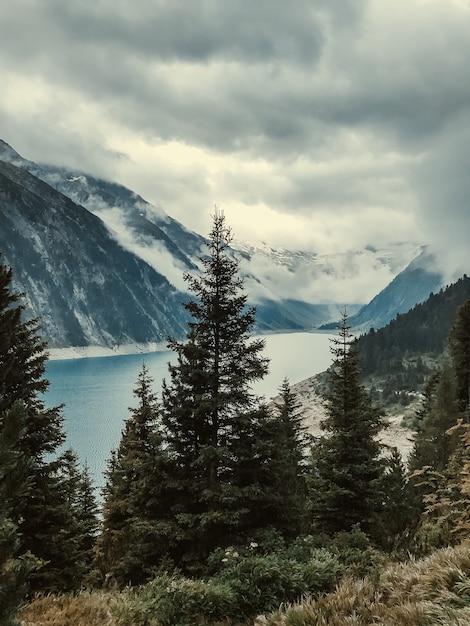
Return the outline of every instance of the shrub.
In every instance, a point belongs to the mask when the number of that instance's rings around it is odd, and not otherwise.
[[[372,546],[367,535],[361,531],[359,527],[355,526],[348,532],[343,532],[336,535],[331,543],[330,550],[337,554],[340,561],[344,566],[344,574],[349,576],[358,577],[362,577],[368,575],[372,577],[377,576],[380,572],[386,560],[385,555]]]
[[[143,587],[124,591],[115,603],[113,613],[118,623],[123,626],[192,626],[208,624],[226,620],[243,620],[261,613],[276,610],[283,603],[296,601],[306,594],[314,596],[331,590],[339,579],[343,569],[337,557],[326,550],[318,549],[310,551],[308,559],[303,562],[276,553],[263,555],[250,554],[242,557],[234,548],[229,548],[223,553],[223,567],[213,576],[207,580],[191,579],[176,575],[160,575]]]
[[[132,590],[125,590],[116,601],[113,607],[113,613],[119,625],[126,626],[194,626],[221,621],[236,613],[236,599],[235,594],[228,584],[215,580],[204,581],[190,579],[180,576],[163,574],[157,577],[145,586]]]
[[[236,594],[238,615],[247,617],[263,612],[275,610],[283,603],[293,601],[306,594],[315,595],[331,590],[334,585],[338,580],[342,569],[338,559],[327,551],[320,551],[316,555],[303,563],[277,554],[271,554],[242,558],[237,562],[229,563],[228,567],[217,575],[218,579],[228,583],[230,587]]]

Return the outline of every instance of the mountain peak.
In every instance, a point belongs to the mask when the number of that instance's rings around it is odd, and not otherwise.
[[[8,143],[1,139],[0,140],[0,160],[6,161],[15,165],[21,165],[25,163],[25,159],[12,148]]]

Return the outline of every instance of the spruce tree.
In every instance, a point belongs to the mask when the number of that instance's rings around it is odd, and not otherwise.
[[[169,340],[169,347],[177,354],[177,364],[169,365],[170,381],[164,381],[162,397],[163,420],[167,435],[174,476],[177,484],[172,511],[177,524],[178,548],[175,553],[178,564],[189,569],[204,560],[210,551],[217,547],[242,541],[260,528],[276,523],[273,508],[275,497],[272,491],[269,465],[273,447],[267,436],[267,423],[270,419],[264,400],[253,393],[252,384],[266,374],[269,362],[260,355],[265,343],[250,336],[255,322],[255,309],[248,306],[236,260],[230,249],[232,235],[223,214],[217,211],[213,218],[213,225],[208,243],[208,256],[201,258],[203,272],[199,275],[184,275],[194,298],[184,305],[192,318],[185,341]]]
[[[351,336],[345,310],[339,330],[339,338],[332,339],[333,364],[328,371],[328,391],[326,395],[327,418],[321,423],[325,434],[318,439],[312,450],[312,462],[309,479],[310,487],[310,506],[314,530],[332,535],[344,531],[349,531],[357,525],[372,538],[380,533],[379,522],[383,501],[383,495],[380,488],[383,474],[383,465],[380,459],[380,444],[375,439],[382,425],[381,412],[373,406],[369,395],[360,383],[360,370],[354,340]]]
[[[422,551],[442,546],[467,536],[468,528],[468,499],[469,437],[468,430],[470,411],[470,355],[470,300],[458,308],[448,339],[449,355],[429,386],[418,415],[419,419],[415,442],[410,461],[410,481],[414,487],[415,499],[418,509],[422,513],[415,539],[416,547]]]
[[[61,486],[64,459],[59,456],[59,449],[65,439],[61,407],[46,408],[42,396],[49,383],[44,377],[47,358],[46,345],[41,339],[38,319],[24,319],[26,312],[24,306],[20,302],[21,296],[12,289],[12,270],[0,262],[0,424],[17,403],[21,401],[24,412],[24,427],[18,445],[18,453],[29,460],[28,484],[30,489],[28,498],[17,497],[12,500],[10,513],[12,522],[16,525],[21,541],[21,551],[31,553],[41,561],[42,566],[31,574],[30,585],[33,591],[59,590],[69,586],[67,581],[74,580],[76,585],[80,585],[76,570],[77,554],[69,552],[72,548],[67,531],[73,521],[73,511],[68,498]]]
[[[111,577],[120,585],[143,583],[150,577],[168,552],[168,506],[166,498],[171,486],[171,479],[167,473],[168,462],[162,436],[157,398],[152,389],[153,381],[144,363],[133,393],[138,400],[138,407],[129,409],[132,416],[126,421],[118,449],[113,453],[108,465],[107,480],[104,492],[104,516],[101,534],[97,543],[97,564],[104,578]]]
[[[98,507],[94,493],[94,487],[87,467],[81,467],[76,454],[73,450],[68,449],[60,457],[56,476],[60,491],[59,498],[63,502],[64,520],[68,518],[68,522],[63,527],[58,547],[61,551],[62,563],[59,556],[55,561],[56,565],[57,577],[62,579],[61,590],[75,590],[80,588],[88,578],[93,566],[95,541],[98,531]]]
[[[407,547],[416,519],[416,508],[414,499],[413,489],[408,479],[407,469],[401,454],[397,448],[393,448],[385,461],[385,470],[379,492],[383,494],[383,506],[381,514],[381,526],[382,538],[379,545],[388,550]]]
[[[4,626],[16,626],[20,623],[17,617],[17,611],[25,601],[28,588],[28,579],[36,564],[34,557],[28,553],[24,553],[21,548],[21,537],[18,531],[18,525],[12,520],[12,511],[14,502],[28,497],[30,490],[29,476],[30,470],[29,461],[19,447],[19,443],[25,431],[25,423],[26,413],[21,402],[16,402],[11,409],[3,413],[0,425],[0,623]]]
[[[447,434],[448,429],[455,425],[459,416],[457,394],[455,369],[449,360],[445,360],[442,364],[440,370],[428,381],[421,406],[417,412],[417,431],[408,464],[411,472],[427,466],[438,472],[442,472],[445,468],[455,445]]]
[[[295,538],[305,530],[306,484],[306,472],[307,468],[306,457],[311,440],[303,423],[302,411],[296,395],[293,391],[286,377],[279,389],[279,398],[275,401],[276,407],[270,425],[272,432],[271,439],[273,446],[271,469],[273,478],[276,482],[273,490],[278,496],[279,508],[277,514],[277,527],[286,538]]]

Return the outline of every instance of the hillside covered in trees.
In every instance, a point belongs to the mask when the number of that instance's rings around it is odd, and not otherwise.
[[[400,314],[386,326],[377,330],[372,329],[366,334],[358,337],[357,348],[361,363],[363,381],[373,390],[375,398],[385,405],[396,402],[407,404],[414,398],[416,391],[422,391],[426,382],[438,368],[447,350],[448,339],[458,308],[470,299],[470,278],[466,275],[436,294],[432,293],[426,301],[417,305],[406,314]]]
[[[135,386],[135,398],[119,444],[109,460],[102,510],[98,511],[86,468],[81,468],[72,450],[59,452],[63,437],[61,407],[46,409],[42,401],[46,347],[38,337],[38,320],[24,322],[20,296],[11,289],[12,270],[2,265],[0,275],[0,624],[73,625],[203,626],[252,624],[259,614],[258,624],[324,624],[368,623],[372,597],[377,614],[387,609],[387,599],[417,562],[440,563],[436,550],[455,549],[447,554],[446,577],[422,584],[430,599],[414,622],[410,612],[389,608],[388,624],[436,624],[437,609],[431,602],[442,588],[442,597],[459,598],[461,613],[440,610],[438,623],[451,625],[470,610],[465,544],[470,534],[469,501],[470,435],[470,299],[459,301],[468,277],[437,296],[444,312],[455,306],[452,320],[442,313],[448,336],[441,338],[448,358],[435,362],[423,390],[423,400],[416,415],[417,437],[407,466],[396,449],[385,449],[376,439],[384,414],[363,381],[367,339],[354,340],[345,311],[332,344],[332,364],[326,374],[325,416],[320,437],[308,437],[296,408],[297,399],[286,379],[281,386],[280,401],[273,408],[251,390],[252,383],[265,375],[268,364],[263,355],[263,341],[252,336],[256,310],[248,305],[237,263],[227,252],[232,235],[222,213],[216,212],[201,275],[185,274],[191,297],[184,306],[190,317],[185,340],[169,339],[169,347],[178,355],[159,394],[152,389],[152,374],[144,364]],[[407,358],[406,342],[398,338],[399,328],[410,329],[401,316],[384,331],[383,354],[401,346],[392,358]],[[416,307],[417,325],[431,331],[440,319],[428,306]],[[439,349],[426,346],[426,354],[439,354]]]

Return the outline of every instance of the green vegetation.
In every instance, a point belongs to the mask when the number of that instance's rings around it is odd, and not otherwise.
[[[313,527],[319,532],[334,535],[339,532],[349,531],[358,524],[371,536],[380,532],[378,521],[384,497],[382,492],[384,467],[380,459],[380,446],[375,438],[382,426],[381,413],[372,404],[370,397],[360,383],[360,373],[354,341],[351,337],[345,311],[339,331],[339,338],[334,340],[332,349],[334,361],[327,374],[327,390],[326,401],[327,417],[322,426],[326,434],[319,439],[312,448],[309,482],[309,506],[313,521]]]
[[[308,598],[298,604],[294,604],[258,623],[267,626],[339,626],[380,624],[386,626],[456,626],[470,624],[470,549],[467,544],[457,548],[441,550],[424,559],[416,561],[412,559],[403,563],[390,564],[383,569],[378,577],[344,578],[333,593],[321,598]]]
[[[46,355],[36,320],[23,321],[23,308],[11,288],[11,271],[0,264],[0,624],[15,626],[21,616],[24,626],[82,626],[230,626],[256,624],[294,626],[324,624],[465,624],[470,618],[469,548],[470,522],[470,298],[460,302],[469,283],[467,277],[411,312],[381,331],[353,341],[345,312],[332,346],[333,363],[323,377],[327,413],[321,438],[307,438],[289,381],[283,380],[275,409],[251,392],[252,383],[266,374],[268,363],[262,355],[263,342],[251,337],[256,311],[248,306],[237,264],[230,252],[231,233],[222,214],[216,212],[201,275],[185,277],[195,298],[184,305],[191,316],[185,341],[168,340],[177,357],[158,401],[150,373],[144,364],[134,390],[137,406],[131,409],[118,447],[109,459],[101,524],[87,468],[81,468],[73,451],[58,452],[63,439],[61,407],[46,410],[40,395],[48,385],[43,377]],[[375,360],[379,377],[389,367],[391,356],[402,364],[413,361],[423,369],[423,399],[413,419],[416,429],[414,448],[407,466],[396,449],[384,449],[375,440],[382,423],[382,410],[361,376],[364,357]],[[454,310],[441,351],[426,340],[435,322],[434,304],[439,315]],[[413,322],[421,328],[408,350],[399,330],[410,334]],[[413,353],[420,335],[424,353]],[[375,372],[366,359],[366,373]]]
[[[170,505],[165,499],[170,490],[170,482],[168,453],[162,446],[163,437],[159,426],[157,398],[151,389],[152,380],[144,364],[134,394],[138,400],[138,407],[131,410],[131,417],[126,422],[118,450],[113,454],[109,464],[104,495],[104,506],[102,528],[96,544],[96,564],[101,582],[111,578],[121,585],[144,583],[158,567],[167,549],[166,530],[171,521],[168,514]]]
[[[364,383],[370,389],[375,400],[383,406],[396,405],[406,406],[416,400],[416,391],[422,391],[429,380],[441,365],[442,357],[448,346],[448,339],[458,308],[470,299],[470,278],[465,275],[455,283],[435,294],[431,293],[428,300],[415,306],[412,310],[405,314],[400,314],[386,326],[377,330],[372,329],[366,334],[359,337],[357,347]]]
[[[80,469],[73,451],[58,452],[65,438],[62,428],[62,416],[60,407],[46,408],[41,396],[49,383],[43,378],[47,356],[44,343],[40,340],[38,320],[23,320],[24,308],[19,302],[20,296],[11,289],[12,271],[0,263],[0,577],[0,620],[2,624],[15,624],[14,612],[29,592],[73,590],[79,588],[92,563],[92,552],[97,526],[91,483],[85,470]]]
[[[29,493],[28,476],[30,468],[28,461],[19,448],[19,443],[25,431],[25,408],[19,401],[10,410],[3,412],[0,433],[0,574],[0,609],[1,623],[5,626],[13,626],[17,625],[16,614],[17,610],[23,601],[28,587],[28,580],[36,564],[34,557],[22,551],[18,529],[18,524],[14,522],[12,512],[12,505],[15,499],[28,497]]]

